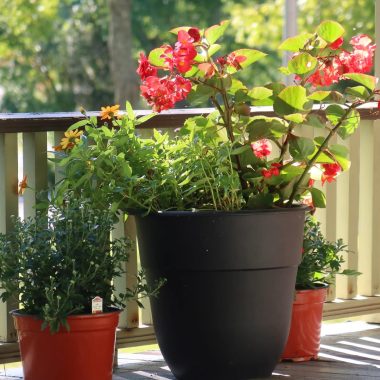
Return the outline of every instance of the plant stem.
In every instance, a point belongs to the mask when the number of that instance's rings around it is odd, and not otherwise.
[[[336,133],[343,123],[347,118],[351,111],[357,107],[357,103],[352,103],[346,110],[344,114],[336,125],[329,133],[317,151],[308,163],[305,168],[302,174],[297,182],[294,186],[288,202],[286,206],[291,207],[295,197],[300,187],[309,171],[316,161],[321,153],[324,151],[330,140]]]

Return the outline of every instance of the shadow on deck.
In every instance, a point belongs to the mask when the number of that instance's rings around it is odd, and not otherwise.
[[[271,378],[276,379],[300,379],[333,380],[338,379],[351,380],[380,379],[380,324],[368,324],[361,322],[347,322],[338,324],[332,323],[326,323],[323,327],[323,335],[319,360],[315,361],[300,363],[283,362],[278,364]],[[142,380],[146,379],[159,380],[170,380],[175,379],[163,359],[159,350],[152,350],[139,353],[126,353],[121,350],[118,357],[119,366],[114,375],[112,380]],[[4,365],[4,369],[0,367],[0,380],[15,380],[23,378],[21,368],[10,368]],[[199,378],[193,380],[205,380],[200,373]]]

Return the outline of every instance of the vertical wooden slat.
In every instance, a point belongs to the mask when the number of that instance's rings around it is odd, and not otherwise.
[[[18,215],[18,197],[17,193],[18,179],[18,159],[17,134],[0,134],[0,232],[4,233],[9,232],[12,227],[11,224],[11,215]],[[8,312],[18,306],[17,301],[4,303],[0,302],[0,341],[16,341],[16,334],[12,320]]]
[[[35,216],[36,193],[47,188],[47,134],[43,132],[38,133],[22,133],[23,159],[23,173],[28,177],[28,185],[33,191],[27,190],[24,194],[24,217]]]
[[[337,195],[336,202],[336,235],[334,241],[341,238],[347,245],[349,238],[349,218],[350,202],[349,193],[350,171],[345,171],[338,178],[336,184]],[[336,297],[345,299],[349,298],[348,290],[347,286],[346,279],[337,276],[335,288],[336,290]],[[342,270],[347,268],[348,253],[342,253],[345,262],[342,266]],[[347,140],[343,141],[338,138],[336,143],[349,147],[349,144]]]
[[[380,145],[380,121],[376,120],[374,123],[373,138],[374,152],[373,181],[373,225],[372,260],[372,286],[374,295],[380,295],[380,195],[380,151],[378,148]]]
[[[128,263],[127,268],[126,287],[132,288],[136,286],[136,277],[138,273],[137,243],[136,232],[136,227],[135,220],[133,216],[128,216],[128,217],[125,223],[125,236],[131,239],[132,243],[136,248],[131,254]],[[139,308],[136,302],[132,301],[127,304],[127,327],[130,328],[134,327],[138,327],[140,323],[140,317]]]
[[[112,232],[112,239],[117,239],[125,237],[124,222],[124,215],[119,216],[119,222],[115,224],[115,228]],[[116,294],[120,293],[124,293],[127,287],[127,275],[125,272],[124,275],[114,279],[114,283],[115,289]],[[127,328],[127,310],[124,310],[121,314],[119,320],[119,328]],[[127,263],[124,263],[123,268],[125,271],[127,268]]]
[[[359,257],[358,242],[359,212],[359,200],[360,184],[359,180],[360,166],[360,134],[358,130],[350,139],[350,155],[351,165],[349,173],[350,174],[349,187],[349,215],[348,238],[345,242],[348,246],[349,253],[347,255],[346,268],[354,270],[358,270],[358,261]],[[357,276],[352,276],[346,277],[342,276],[338,276],[338,281],[344,284],[347,288],[347,298],[352,298],[356,297],[358,293],[357,288]],[[359,127],[361,129],[362,122]]]
[[[358,245],[358,255],[359,263],[358,268],[362,275],[358,277],[358,288],[359,294],[367,296],[373,295],[372,282],[372,266],[373,262],[372,258],[373,220],[373,162],[374,158],[373,135],[373,123],[369,121],[362,122],[359,130],[360,136],[360,163],[359,182],[360,186],[359,203]]]

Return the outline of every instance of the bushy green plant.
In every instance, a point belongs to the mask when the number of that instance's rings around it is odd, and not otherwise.
[[[175,138],[169,138],[168,134],[155,130],[152,138],[142,138],[136,132],[135,127],[147,118],[137,119],[128,102],[127,105],[128,113],[121,118],[114,118],[105,125],[98,127],[96,118],[89,118],[77,124],[69,131],[75,136],[79,135],[73,128],[85,123],[85,133],[71,148],[56,152],[55,160],[64,170],[64,180],[58,184],[55,196],[58,204],[69,189],[90,196],[96,207],[107,208],[112,203],[112,210],[122,209],[131,212],[150,212],[173,209],[181,210],[194,209],[211,209],[234,210],[241,208],[240,183],[231,161],[232,144],[217,137],[217,128],[213,123],[205,124],[195,133],[193,122],[189,121]],[[66,139],[61,144],[67,144]]]
[[[82,313],[91,313],[91,300],[96,296],[103,298],[103,308],[105,312],[112,307],[125,307],[127,299],[139,298],[139,293],[146,294],[149,290],[143,280],[143,275],[138,277],[138,285],[133,289],[127,289],[125,293],[115,294],[113,279],[125,272],[123,265],[128,259],[131,245],[126,239],[110,240],[110,233],[113,228],[113,215],[108,211],[100,211],[84,198],[66,197],[61,207],[51,205],[48,210],[48,214],[38,212],[36,216],[23,221],[14,217],[14,228],[8,235],[0,234],[0,288],[2,288],[1,299],[5,301],[12,297],[19,297],[23,313],[36,315],[43,320],[43,327],[49,326],[52,332],[58,331],[62,323],[68,330],[67,316]]]
[[[341,265],[345,262],[342,253],[347,251],[347,245],[344,244],[342,238],[334,242],[329,242],[324,236],[321,231],[320,224],[315,217],[309,215],[306,219],[304,233],[302,260],[298,268],[296,282],[296,289],[311,289],[317,287],[321,284],[330,284],[334,282],[336,274],[351,275],[356,275],[361,274],[354,270],[345,269],[341,272]]]

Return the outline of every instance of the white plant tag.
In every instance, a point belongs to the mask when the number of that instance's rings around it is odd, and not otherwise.
[[[103,300],[101,297],[97,296],[96,297],[92,299],[92,314],[102,313],[103,311]]]

